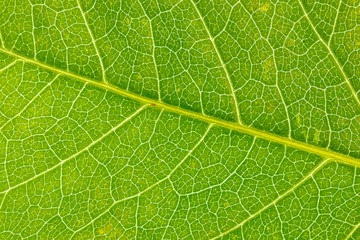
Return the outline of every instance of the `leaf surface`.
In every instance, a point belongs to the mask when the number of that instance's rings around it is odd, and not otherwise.
[[[146,0],[124,1],[119,0],[19,1],[0,1],[0,239],[289,239],[358,239],[360,235],[360,102],[359,97],[360,2],[347,0],[319,2],[308,0],[270,1],[196,0]]]

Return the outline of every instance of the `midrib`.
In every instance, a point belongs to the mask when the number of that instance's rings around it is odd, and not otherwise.
[[[301,150],[323,156],[323,157],[335,159],[337,161],[356,166],[360,166],[360,159],[355,158],[330,150],[312,145],[292,139],[284,137],[257,129],[241,125],[210,116],[206,116],[202,114],[181,108],[162,102],[135,94],[123,89],[107,84],[101,82],[97,82],[86,77],[63,70],[32,59],[4,49],[0,47],[0,52],[4,53],[27,62],[38,66],[58,73],[92,85],[98,87],[143,103],[152,105],[154,107],[162,108],[174,113],[176,113],[206,122],[210,124],[215,124],[222,127],[248,134],[267,140],[278,143]]]

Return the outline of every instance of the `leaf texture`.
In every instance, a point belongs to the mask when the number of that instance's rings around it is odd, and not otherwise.
[[[281,1],[259,0],[88,0],[49,1],[45,0],[0,1],[0,239],[360,239],[360,82],[360,2],[356,0],[287,0]]]

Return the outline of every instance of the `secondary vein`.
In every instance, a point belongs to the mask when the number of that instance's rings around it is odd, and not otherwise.
[[[89,149],[96,144],[101,141],[119,128],[131,120],[146,108],[149,105],[143,105],[137,110],[116,126],[111,129],[103,135],[94,141],[90,144],[74,154],[66,159],[58,163],[45,171],[42,172],[30,178],[25,181],[11,187],[4,191],[0,192],[0,194],[6,193],[33,180],[37,178],[46,174],[46,173],[50,172],[55,169],[72,159],[78,156]]]
[[[292,193],[301,185],[309,179],[325,165],[329,162],[329,159],[325,159],[309,173],[298,182],[285,192],[277,197],[276,199],[259,210],[255,213],[251,215],[240,223],[236,225],[232,228],[228,230],[213,238],[211,239],[213,240],[217,239],[230,233],[234,231],[252,219],[259,215],[263,212],[271,207],[291,193]]]
[[[100,53],[96,44],[96,40],[95,39],[88,23],[84,12],[78,0],[77,1],[77,3],[80,11],[82,15],[83,19],[88,31],[92,42],[96,52],[97,56],[98,56],[102,71],[102,79],[106,84],[107,82],[105,70],[102,59]]]
[[[226,66],[222,58],[216,45],[215,41],[210,32],[203,17],[196,4],[191,0],[191,2],[197,13],[199,17],[202,22],[210,40],[211,41],[216,53],[219,60],[222,66],[228,80],[229,85],[233,98],[236,112],[238,120],[239,123],[243,125],[241,118],[239,107],[232,82]]]
[[[305,17],[309,23],[311,27],[319,39],[327,49],[337,66],[342,75],[352,94],[359,106],[360,106],[360,101],[355,90],[352,85],[345,72],[344,71],[342,66],[333,52],[330,47],[324,40],[320,35],[313,24],[308,15],[305,8],[302,3],[301,0],[298,0],[300,6],[303,12]]]

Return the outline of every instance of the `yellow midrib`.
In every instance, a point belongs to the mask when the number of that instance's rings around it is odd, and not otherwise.
[[[27,62],[38,66],[58,73],[67,76],[74,78],[80,81],[88,83],[92,85],[141,102],[148,104],[150,104],[155,107],[163,108],[169,111],[200,120],[208,123],[213,124],[255,136],[259,138],[282,144],[291,147],[308,152],[323,156],[323,157],[336,159],[337,161],[356,166],[360,166],[360,159],[355,158],[336,152],[330,150],[305,143],[292,139],[284,137],[274,134],[250,127],[244,126],[237,123],[230,122],[210,116],[206,116],[202,114],[167,104],[154,99],[152,99],[138,95],[111,85],[95,81],[80,75],[65,71],[29,58],[7,50],[0,48],[0,52],[4,53]]]

